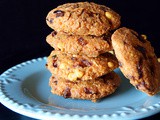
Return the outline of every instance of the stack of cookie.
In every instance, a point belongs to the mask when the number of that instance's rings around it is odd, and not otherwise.
[[[118,62],[114,55],[110,54],[109,51],[113,50],[111,42],[111,36],[110,31],[116,29],[120,24],[120,16],[115,12],[109,8],[105,6],[87,2],[79,2],[77,3],[68,3],[57,7],[49,12],[46,19],[48,26],[52,28],[53,32],[47,36],[47,42],[56,50],[53,50],[48,58],[47,66],[48,70],[52,73],[52,76],[49,83],[52,89],[51,92],[58,95],[63,96],[66,98],[85,99],[95,101],[108,95],[113,93],[116,90],[120,83],[120,77],[112,71],[118,67]]]

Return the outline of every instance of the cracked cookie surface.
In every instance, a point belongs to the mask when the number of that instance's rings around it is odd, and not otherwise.
[[[48,58],[47,67],[52,74],[54,76],[63,78],[69,80],[73,81],[80,80],[87,80],[94,79],[108,73],[112,71],[116,68],[118,67],[118,62],[114,55],[107,53],[101,55],[97,57],[90,57],[78,55],[69,54],[59,51],[52,51],[49,57]]]
[[[70,81],[65,79],[59,78],[57,78],[53,76],[50,79],[49,84],[51,87],[51,91],[54,95],[55,94],[62,96],[66,98],[82,99],[93,100],[91,101],[95,102],[99,99],[107,96],[115,92],[115,91],[120,84],[120,78],[115,72],[111,72],[101,77],[97,78],[93,80],[81,81],[79,80],[75,82]]]
[[[154,52],[154,50],[150,43],[145,35],[140,35],[136,32],[130,29],[124,27],[119,29],[114,32],[111,38],[112,39],[112,43],[115,53],[116,56],[119,62],[119,66],[124,75],[129,79],[131,84],[132,84],[138,89],[148,94],[149,95],[154,95],[158,92],[160,91],[160,65],[157,60],[157,58]]]
[[[108,31],[115,29],[120,26],[120,15],[111,9],[103,5],[99,5],[95,3],[91,2],[78,2],[76,3],[69,3],[61,5],[54,9],[49,12],[46,18],[46,21],[49,27],[50,27],[56,31],[58,32],[62,31],[68,33],[68,34],[85,35],[91,35],[100,36],[104,34]]]
[[[68,53],[80,55],[85,55],[89,57],[96,57],[103,53],[113,50],[111,43],[111,35],[109,32],[107,35],[99,36],[101,37],[92,36],[68,35],[69,34],[62,32],[58,32],[54,31],[49,35],[48,35],[46,39],[47,43],[49,43],[55,50],[59,50]]]

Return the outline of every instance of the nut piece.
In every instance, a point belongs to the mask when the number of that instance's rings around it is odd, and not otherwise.
[[[68,79],[74,81],[78,79],[76,78],[81,78],[82,77],[84,73],[76,69],[74,73],[70,73],[68,76]]]
[[[158,58],[158,62],[160,62],[160,58]]]
[[[60,66],[60,69],[65,69],[66,64],[65,66],[65,64],[60,64],[59,68]]]
[[[112,18],[112,14],[111,13],[107,11],[106,13],[105,11],[105,16],[109,19],[111,20]]]
[[[148,37],[144,34],[142,34],[141,36],[145,41],[147,38]]]
[[[114,55],[114,51],[113,50],[111,51],[107,51],[110,53]]]
[[[115,65],[111,62],[108,62],[108,66],[111,68]]]

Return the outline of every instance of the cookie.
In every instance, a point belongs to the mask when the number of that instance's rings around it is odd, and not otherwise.
[[[111,34],[107,33],[109,34],[101,36],[100,37],[92,36],[69,35],[63,32],[58,32],[54,31],[49,35],[48,35],[46,39],[47,43],[49,43],[55,50],[59,50],[65,52],[73,54],[83,55],[87,55],[89,57],[96,57],[105,52],[113,50],[111,43]]]
[[[65,32],[69,34],[80,35],[91,35],[100,36],[104,34],[108,31],[115,29],[120,26],[120,15],[109,8],[103,5],[99,5],[92,2],[91,3],[87,2],[78,2],[76,3],[69,3],[61,5],[54,9],[49,12],[46,18],[46,23],[47,21],[48,26],[55,30],[55,31],[60,32],[60,31]]]
[[[138,33],[130,29],[124,27],[119,29],[114,32],[111,38],[112,39],[112,43],[115,53],[116,56],[119,62],[119,66],[124,75],[129,79],[131,84],[132,84],[138,89],[146,93],[151,96],[156,94],[160,89],[160,65],[157,60],[157,58],[154,52],[154,50],[150,43],[145,35],[138,35]]]
[[[81,79],[79,80],[85,80],[94,79],[110,72],[116,68],[118,67],[118,62],[114,55],[110,54],[111,53],[106,53],[97,57],[90,57],[78,55],[69,54],[59,51],[52,51],[49,57],[48,58],[47,66],[48,70],[53,74],[51,75],[74,81]]]
[[[54,94],[58,94],[56,95],[62,96],[66,98],[82,99],[93,100],[91,101],[95,102],[99,99],[107,96],[115,92],[115,91],[120,84],[120,78],[116,73],[112,72],[108,74],[99,78],[97,78],[93,80],[83,81],[79,81],[75,82],[60,78],[57,78],[52,76],[50,79],[49,84],[51,87],[51,92]]]

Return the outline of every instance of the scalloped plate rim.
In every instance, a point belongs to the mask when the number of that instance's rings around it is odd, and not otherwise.
[[[144,115],[134,116],[136,117],[130,116],[132,117],[124,115],[118,116],[114,113],[111,115],[103,114],[105,115],[86,115],[88,114],[80,115],[76,115],[64,114],[53,112],[55,113],[48,112],[47,109],[44,113],[44,111],[39,111],[38,113],[33,110],[29,110],[29,109],[26,110],[24,106],[25,104],[20,105],[14,101],[12,100],[6,95],[5,94],[3,90],[4,85],[1,80],[1,79],[5,78],[10,71],[15,72],[12,70],[14,70],[25,67],[26,66],[30,64],[33,64],[37,62],[46,61],[46,57],[40,57],[40,58],[29,60],[25,62],[23,62],[10,68],[4,72],[0,75],[0,93],[1,97],[0,98],[0,102],[5,106],[13,111],[21,114],[26,116],[38,119],[53,119],[50,117],[54,117],[55,119],[59,119],[61,120],[65,118],[65,119],[69,119],[74,118],[72,119],[78,120],[82,119],[82,118],[87,120],[90,119],[94,120],[100,119],[98,120],[107,119],[105,118],[110,119],[112,120],[117,118],[120,119],[127,119],[134,118],[134,119],[147,117],[149,116],[157,113],[160,112],[160,101],[157,103],[155,103],[159,106],[153,110],[151,109],[150,108],[149,113],[145,112],[144,111]],[[15,109],[18,108],[20,109]],[[34,114],[32,113],[34,112]]]

